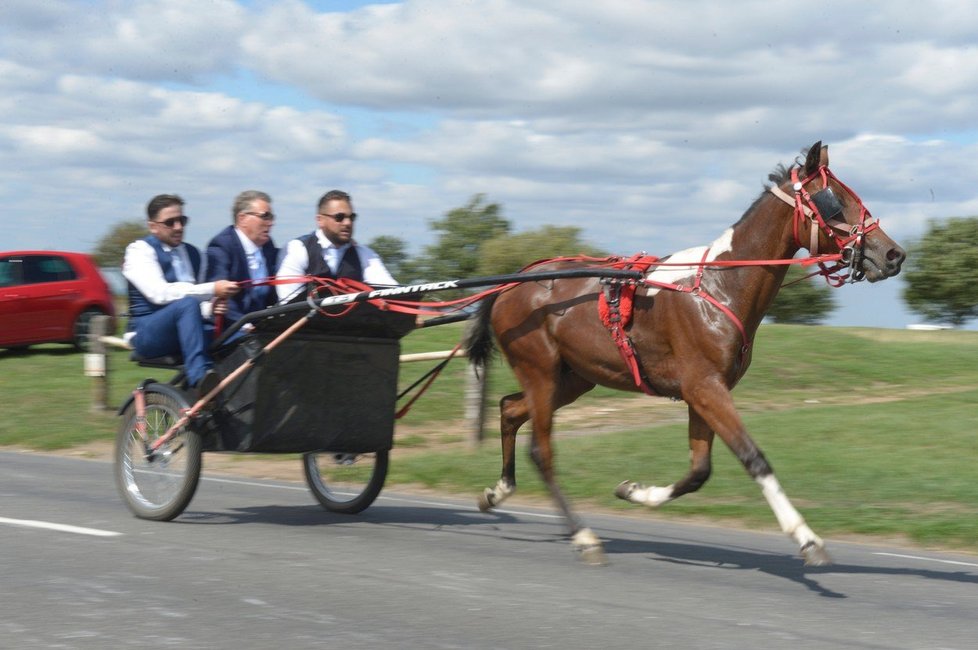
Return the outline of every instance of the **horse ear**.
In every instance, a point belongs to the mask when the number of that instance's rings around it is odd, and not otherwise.
[[[813,174],[817,170],[819,166],[828,166],[828,146],[823,146],[820,140],[810,148],[806,158],[805,167],[805,172],[806,176]]]

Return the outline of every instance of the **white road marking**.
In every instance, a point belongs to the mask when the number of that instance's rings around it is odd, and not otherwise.
[[[978,567],[978,563],[973,563],[958,561],[948,560],[918,556],[883,552],[875,552],[872,554],[877,555],[918,560],[936,562],[955,565]]]
[[[205,481],[257,487],[284,489],[289,490],[308,491],[308,487],[302,486],[282,485],[270,483],[262,483],[249,481],[226,479],[204,476],[200,478]]]
[[[101,537],[111,537],[123,535],[119,532],[82,527],[43,521],[15,519],[0,517],[0,524],[5,524],[24,527],[44,529],[48,530]]]

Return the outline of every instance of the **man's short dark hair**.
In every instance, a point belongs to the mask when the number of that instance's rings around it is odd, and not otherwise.
[[[340,200],[348,202],[352,205],[352,199],[349,194],[341,190],[331,190],[323,195],[320,199],[317,205],[317,210],[321,212],[329,201],[334,200]]]
[[[153,221],[158,215],[160,211],[173,205],[183,206],[185,203],[183,199],[177,195],[173,194],[163,194],[155,196],[151,199],[147,206],[147,216],[148,220]]]

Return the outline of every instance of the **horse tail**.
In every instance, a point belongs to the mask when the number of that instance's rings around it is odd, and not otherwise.
[[[483,368],[491,358],[495,349],[494,338],[490,318],[497,294],[493,294],[482,300],[477,313],[471,325],[465,341],[465,348],[470,362]]]

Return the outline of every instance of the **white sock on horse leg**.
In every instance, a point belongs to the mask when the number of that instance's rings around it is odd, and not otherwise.
[[[650,486],[648,487],[637,487],[629,493],[628,500],[636,503],[653,507],[657,507],[673,499],[673,484],[663,487]]]
[[[823,542],[809,527],[800,514],[791,503],[777,479],[773,474],[757,478],[756,482],[761,486],[763,493],[774,513],[783,531],[790,536],[801,546],[814,542],[819,546],[823,546]]]

